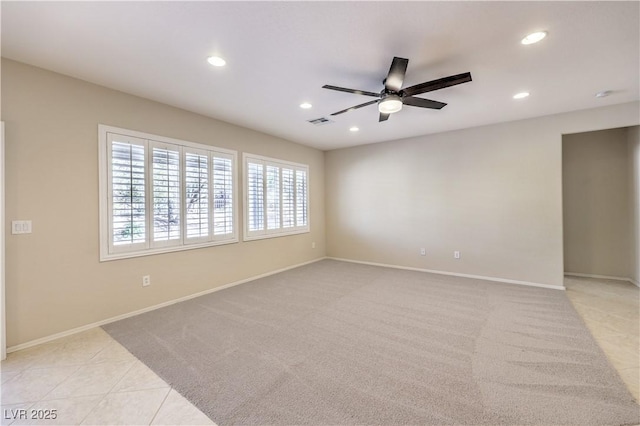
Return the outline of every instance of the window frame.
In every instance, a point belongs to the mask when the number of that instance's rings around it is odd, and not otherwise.
[[[100,262],[144,256],[230,244],[239,242],[238,201],[239,196],[238,177],[238,151],[156,135],[137,131],[99,124],[98,128],[99,154],[99,220]],[[116,135],[121,138],[144,143],[145,161],[145,242],[134,245],[114,247],[112,235],[113,221],[110,198],[112,194],[112,177],[110,148],[112,140],[111,135]],[[180,190],[180,237],[178,243],[167,245],[153,241],[153,169],[152,148],[165,145],[179,146]],[[192,240],[186,238],[186,207],[185,200],[186,192],[185,165],[187,152],[195,152],[207,152],[208,158],[208,170],[209,236]],[[213,185],[213,159],[216,152],[222,157],[231,159],[232,171],[232,221],[233,233],[215,236],[213,224],[213,198],[211,192]]]
[[[309,165],[275,158],[248,153],[243,153],[243,175],[243,241],[249,241],[309,233],[311,228],[310,208],[310,170]],[[256,231],[249,231],[249,192],[248,188],[249,182],[248,175],[249,169],[248,165],[251,160],[262,165],[263,175],[263,210],[264,218],[263,223],[264,229]],[[277,166],[279,169],[278,173],[279,185],[279,207],[280,211],[279,215],[280,227],[276,229],[268,229],[267,204],[267,182],[266,175],[268,166]],[[294,182],[293,186],[294,196],[293,204],[294,208],[293,216],[294,226],[289,228],[283,228],[284,219],[283,212],[283,168],[293,170]],[[295,225],[297,218],[297,171],[304,171],[306,176],[306,225],[302,226]]]

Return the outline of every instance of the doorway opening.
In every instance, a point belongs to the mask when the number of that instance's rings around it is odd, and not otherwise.
[[[562,146],[564,270],[567,295],[593,335],[635,398],[640,402],[640,385],[638,375],[640,320],[640,291],[638,287],[640,230],[640,141],[638,126],[591,132],[563,135]]]

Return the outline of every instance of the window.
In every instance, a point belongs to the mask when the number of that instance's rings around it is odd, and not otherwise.
[[[308,166],[290,162],[248,154],[244,154],[245,188],[245,224],[244,240],[265,238],[309,232],[308,203]]]
[[[101,238],[100,257],[101,261],[237,242],[235,172],[237,153],[233,151],[121,129],[100,125],[100,206]]]

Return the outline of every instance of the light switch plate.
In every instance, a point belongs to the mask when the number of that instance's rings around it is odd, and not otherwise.
[[[32,231],[32,221],[28,220],[21,220],[19,221],[12,221],[12,234],[30,234]]]

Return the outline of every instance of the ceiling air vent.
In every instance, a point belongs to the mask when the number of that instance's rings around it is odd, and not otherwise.
[[[334,122],[324,117],[320,117],[320,118],[309,120],[308,121],[308,122],[317,126],[332,123]]]

